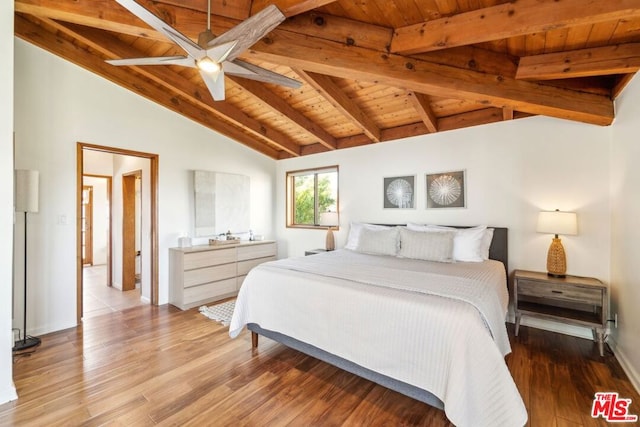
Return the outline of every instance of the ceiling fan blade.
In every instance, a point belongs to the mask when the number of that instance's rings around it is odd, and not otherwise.
[[[163,34],[168,38],[172,40],[177,44],[191,56],[195,59],[199,59],[204,56],[204,50],[190,39],[172,27],[167,24],[151,12],[133,0],[115,0],[121,5],[126,8],[132,13],[152,27]]]
[[[208,73],[203,71],[199,71],[201,76],[212,96],[215,101],[221,101],[225,99],[225,90],[224,73],[221,71],[217,73]]]
[[[224,70],[227,74],[239,77],[250,79],[267,83],[271,83],[296,89],[301,86],[301,82],[296,80],[241,60],[237,59],[233,61],[226,61],[223,65]]]
[[[206,55],[214,61],[214,62],[221,63],[226,59],[238,42],[236,40],[219,45],[213,47],[206,50]]]
[[[258,13],[250,17],[236,26],[212,40],[207,44],[208,48],[217,46],[237,39],[237,44],[228,56],[227,60],[233,60],[241,53],[254,44],[286,19],[285,15],[274,5],[270,5]]]
[[[196,67],[194,59],[186,56],[171,56],[167,57],[153,57],[133,58],[110,60],[104,61],[112,65],[119,66],[151,65],[177,65],[189,67]]]

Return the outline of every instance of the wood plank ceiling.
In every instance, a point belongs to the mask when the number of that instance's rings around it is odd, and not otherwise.
[[[175,66],[117,67],[104,63],[106,59],[183,54],[181,50],[113,0],[15,0],[15,35],[275,159],[287,158],[535,115],[541,115],[605,126],[614,122],[614,100],[640,67],[640,0],[358,0],[212,0],[212,32],[219,35],[271,3],[276,4],[289,19],[240,56],[244,60],[304,82],[298,90],[226,76],[226,100],[214,102],[196,70]],[[194,40],[207,26],[207,0],[136,0],[160,18]]]

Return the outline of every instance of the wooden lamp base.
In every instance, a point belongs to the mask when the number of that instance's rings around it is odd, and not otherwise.
[[[547,265],[548,275],[554,277],[560,277],[558,278],[566,277],[566,257],[564,249],[560,239],[556,234],[556,237],[552,239],[552,242],[549,248],[547,258]]]

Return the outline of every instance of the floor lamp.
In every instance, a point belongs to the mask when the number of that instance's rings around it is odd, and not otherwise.
[[[27,244],[27,217],[29,212],[38,212],[38,201],[39,175],[38,171],[30,170],[15,170],[15,212],[24,212],[24,298],[23,321],[23,336],[21,340],[15,342],[13,351],[18,351],[30,348],[39,345],[41,342],[40,338],[27,336]]]

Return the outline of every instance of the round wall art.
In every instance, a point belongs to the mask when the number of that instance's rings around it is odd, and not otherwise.
[[[400,177],[384,178],[384,208],[394,208],[405,209],[414,208],[414,194],[415,176],[404,176]]]
[[[464,171],[458,171],[454,172],[450,172],[426,175],[427,201],[427,208],[443,208],[466,207],[465,196],[465,182]]]

